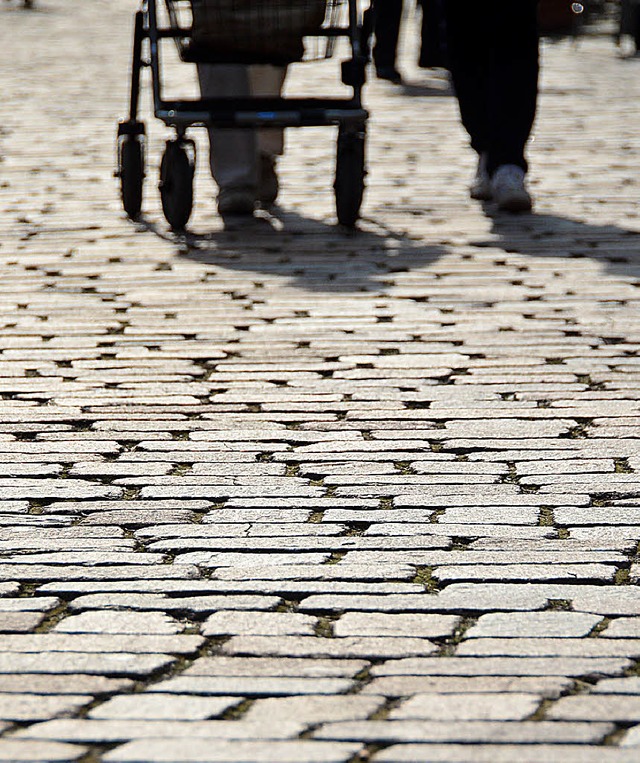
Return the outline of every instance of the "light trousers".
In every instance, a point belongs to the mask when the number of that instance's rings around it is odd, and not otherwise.
[[[208,129],[210,142],[210,163],[212,176],[220,189],[254,189],[258,187],[260,155],[276,156],[282,154],[284,149],[284,130],[277,128],[253,129],[249,128],[237,129],[212,127]],[[266,65],[251,66],[231,64],[198,64],[198,73],[202,98],[231,97],[280,97],[286,74],[286,68]]]

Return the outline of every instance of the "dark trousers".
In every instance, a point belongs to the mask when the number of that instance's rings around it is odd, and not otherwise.
[[[537,0],[444,0],[449,61],[454,86],[464,126],[471,137],[471,145],[479,153],[487,153],[489,173],[505,163],[519,165],[526,171],[525,147],[531,131],[536,111],[539,65],[537,15]]]
[[[403,6],[403,0],[376,0],[375,44],[373,54],[374,63],[377,68],[395,68]]]
[[[421,44],[418,65],[422,68],[448,68],[444,27],[444,21],[442,9],[442,0],[418,0],[422,10],[421,29]]]

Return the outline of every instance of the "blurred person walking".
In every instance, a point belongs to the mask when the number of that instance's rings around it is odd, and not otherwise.
[[[490,0],[483,2],[464,0],[440,0],[445,15],[448,60],[463,125],[470,135],[472,148],[478,153],[477,173],[470,189],[471,197],[478,200],[495,201],[499,209],[515,212],[529,211],[532,207],[532,199],[526,185],[527,161],[524,154],[536,114],[539,68],[539,43],[537,17],[538,0]]]

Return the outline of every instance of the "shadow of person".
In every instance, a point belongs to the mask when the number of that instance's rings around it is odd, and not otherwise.
[[[445,254],[445,248],[438,246],[426,246],[404,233],[387,229],[374,221],[363,220],[358,230],[348,231],[325,222],[300,215],[293,211],[277,209],[270,214],[263,214],[247,220],[226,220],[224,229],[204,233],[190,232],[175,238],[178,257],[200,263],[254,274],[265,274],[288,279],[291,286],[315,292],[383,292],[394,285],[393,274],[431,264]]]
[[[543,257],[588,258],[599,261],[607,272],[629,278],[640,278],[640,231],[627,229],[611,224],[599,225],[545,213],[518,215],[499,212],[487,204],[484,212],[491,221],[491,234],[489,238],[470,241],[473,246],[486,247],[498,247],[508,253]]]

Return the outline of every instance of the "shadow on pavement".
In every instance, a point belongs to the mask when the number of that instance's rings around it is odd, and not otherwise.
[[[175,239],[179,256],[203,264],[217,265],[225,268],[290,278],[292,286],[312,291],[337,292],[382,292],[394,285],[392,273],[430,265],[446,253],[444,247],[424,245],[404,234],[387,229],[376,223],[364,221],[362,230],[346,231],[334,225],[302,216],[292,211],[277,209],[273,214],[242,221],[228,221],[224,230],[203,233],[189,232]],[[161,235],[150,225],[149,230]]]
[[[512,215],[498,212],[486,204],[485,213],[490,220],[492,237],[470,242],[476,247],[500,247],[504,252],[541,257],[589,258],[599,261],[610,273],[635,278],[640,277],[640,231],[630,230],[614,225],[597,225],[549,214]]]

